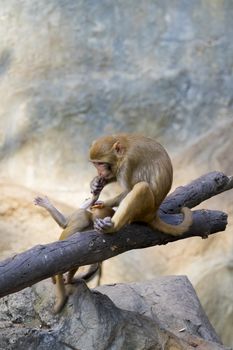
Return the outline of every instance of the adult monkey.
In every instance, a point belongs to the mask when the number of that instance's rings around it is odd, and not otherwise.
[[[117,134],[119,135],[105,136],[95,140],[90,148],[90,160],[96,168],[98,172],[98,176],[104,178],[107,183],[117,181],[123,189],[122,193],[116,197],[104,202],[104,205],[112,207],[119,206],[112,218],[96,219],[94,227],[100,232],[109,233],[117,231],[125,225],[134,221],[140,221],[145,222],[151,227],[165,233],[175,236],[180,235],[189,229],[192,222],[192,214],[189,208],[184,207],[181,210],[184,216],[182,224],[176,225],[167,224],[159,218],[158,211],[160,205],[171,188],[173,176],[173,170],[170,158],[163,146],[154,140],[143,136],[130,134]]]

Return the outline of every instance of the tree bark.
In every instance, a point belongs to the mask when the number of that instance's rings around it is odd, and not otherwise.
[[[63,273],[75,267],[96,263],[117,255],[129,250],[149,247],[157,245],[161,245],[187,238],[197,236],[204,238],[211,234],[225,230],[227,223],[227,214],[221,211],[205,210],[195,210],[193,213],[193,223],[188,232],[180,236],[175,237],[150,229],[147,225],[140,223],[129,224],[116,233],[112,234],[102,234],[92,231],[77,233],[66,240],[60,241],[45,245],[38,245],[22,253],[0,262],[0,297],[16,292],[39,281],[59,273]],[[233,188],[233,177],[229,177],[219,172],[212,172],[201,177],[187,185],[176,189],[172,194],[168,196],[162,204],[160,210],[160,215],[162,219],[171,224],[177,224],[182,221],[182,215],[177,214],[184,205],[192,208],[208,198]]]

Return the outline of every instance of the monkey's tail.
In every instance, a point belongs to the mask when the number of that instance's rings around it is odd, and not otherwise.
[[[81,279],[83,279],[87,282],[91,281],[98,273],[98,280],[100,279],[102,271],[101,268],[101,263],[94,263],[96,264],[89,265],[89,267],[87,271],[82,274],[78,275],[79,276],[75,279],[74,277],[72,281],[75,283],[77,281]]]
[[[188,230],[192,223],[192,213],[190,209],[186,207],[182,207],[181,211],[183,215],[183,222],[177,225],[173,225],[166,223],[160,219],[158,213],[155,219],[150,225],[153,229],[156,229],[164,233],[171,234],[169,235],[177,236],[182,234]]]

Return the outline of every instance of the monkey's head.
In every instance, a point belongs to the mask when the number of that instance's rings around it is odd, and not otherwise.
[[[126,139],[123,134],[116,136],[105,136],[100,138],[93,142],[89,152],[89,156],[90,160],[96,168],[98,172],[98,175],[106,179],[106,180],[110,180],[116,177],[119,168],[123,160],[126,149]]]

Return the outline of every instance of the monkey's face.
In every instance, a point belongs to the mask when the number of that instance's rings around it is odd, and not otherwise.
[[[103,179],[110,180],[115,179],[119,168],[123,160],[126,148],[124,144],[112,136],[106,136],[108,137],[103,137],[94,142],[91,147],[89,152],[90,160],[96,168],[99,176],[105,178]]]
[[[99,176],[105,178],[103,179],[109,180],[113,178],[114,176],[112,169],[110,164],[105,162],[92,162],[95,167],[97,170]]]

